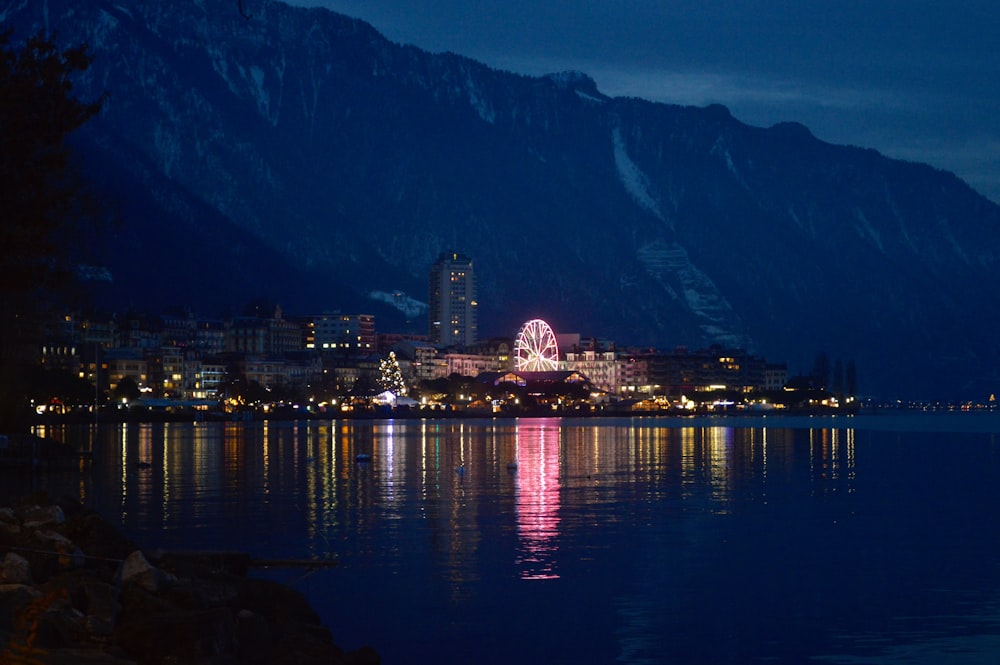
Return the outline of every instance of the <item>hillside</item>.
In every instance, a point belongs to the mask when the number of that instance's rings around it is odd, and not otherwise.
[[[367,297],[371,291],[402,291],[426,301],[426,269],[441,250],[456,248],[475,259],[482,335],[512,335],[522,320],[541,315],[560,331],[615,339],[620,344],[697,347],[713,343],[742,346],[805,371],[818,351],[857,363],[861,388],[868,393],[924,397],[981,397],[996,387],[1000,365],[1000,209],[951,174],[923,165],[890,160],[871,150],[823,143],[794,122],[763,129],[745,125],[720,106],[693,108],[604,96],[584,73],[532,78],[499,71],[455,54],[433,54],[387,41],[371,25],[324,10],[263,2],[248,20],[227,0],[113,3],[101,0],[20,0],[1,12],[20,37],[43,27],[67,43],[87,42],[96,58],[78,89],[84,98],[109,91],[106,107],[77,137],[81,157],[120,221],[98,257],[115,275],[104,296],[118,302],[237,306],[260,294],[281,302],[286,311],[365,310],[377,314],[380,329],[424,326]]]

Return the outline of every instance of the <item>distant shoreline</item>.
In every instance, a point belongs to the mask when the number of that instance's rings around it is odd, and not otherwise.
[[[290,413],[272,412],[267,414],[248,412],[232,414],[152,413],[102,413],[97,421],[98,426],[126,423],[235,423],[353,421],[391,420],[414,421],[552,419],[573,420],[616,420],[629,419],[665,428],[734,426],[739,427],[768,427],[860,429],[914,431],[976,431],[1000,433],[1000,411],[993,408],[962,410],[870,407],[851,411],[800,410],[701,412],[688,413],[666,412],[571,411],[555,412],[487,413],[472,411],[454,411],[396,410],[344,413]],[[88,414],[67,414],[35,419],[32,426],[75,425],[94,425],[94,417]]]

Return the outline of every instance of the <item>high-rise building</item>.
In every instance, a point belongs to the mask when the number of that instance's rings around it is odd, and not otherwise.
[[[431,267],[429,274],[429,343],[442,347],[475,344],[477,337],[477,316],[476,285],[472,259],[464,255],[456,252],[444,252]]]

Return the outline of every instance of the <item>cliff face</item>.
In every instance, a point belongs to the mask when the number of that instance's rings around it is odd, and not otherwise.
[[[870,150],[825,144],[795,123],[760,129],[738,122],[722,107],[692,108],[603,96],[586,74],[570,73],[534,78],[500,72],[454,54],[434,54],[390,43],[368,25],[324,10],[295,8],[274,2],[247,3],[250,20],[240,15],[236,3],[220,0],[115,3],[98,0],[20,0],[2,13],[20,36],[44,27],[68,43],[88,42],[96,59],[78,89],[85,98],[108,90],[107,108],[77,137],[91,173],[116,201],[123,227],[105,243],[119,298],[238,305],[252,295],[269,295],[294,312],[336,307],[374,311],[385,328],[403,324],[367,294],[400,290],[424,301],[427,268],[441,250],[457,248],[476,261],[482,334],[512,335],[528,317],[543,316],[558,330],[616,339],[621,345],[739,345],[806,371],[818,350],[857,363],[862,390],[907,395],[981,396],[999,377],[1000,209],[950,174],[922,165],[889,160]]]

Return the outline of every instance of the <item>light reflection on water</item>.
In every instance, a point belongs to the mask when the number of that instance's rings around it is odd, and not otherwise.
[[[54,474],[31,481],[93,505],[147,547],[239,549],[263,558],[339,558],[339,568],[311,572],[300,585],[347,649],[370,643],[390,662],[411,662],[413,649],[430,648],[440,662],[463,662],[472,649],[478,662],[665,662],[744,662],[748,660],[870,662],[895,655],[922,663],[958,649],[968,656],[950,662],[994,662],[1000,582],[1000,537],[993,523],[1000,500],[1000,455],[993,434],[946,434],[833,426],[860,422],[844,419],[818,427],[749,426],[742,420],[679,421],[528,419],[524,420],[361,421],[163,424],[49,428],[45,434],[94,450],[93,472]],[[299,585],[301,570],[282,579]]]
[[[516,518],[520,542],[517,558],[521,579],[558,579],[557,565],[560,498],[560,421],[542,419],[517,428],[515,432],[517,468],[515,474]]]

